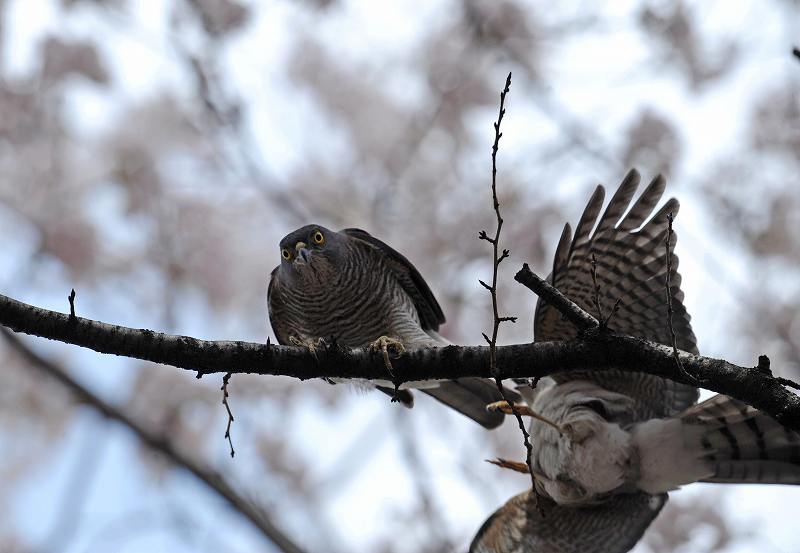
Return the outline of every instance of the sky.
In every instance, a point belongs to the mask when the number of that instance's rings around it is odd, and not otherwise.
[[[750,46],[736,70],[698,95],[656,63],[647,64],[641,35],[629,26],[636,2],[614,2],[610,26],[565,42],[545,64],[558,76],[552,95],[577,116],[586,116],[596,123],[590,131],[612,145],[633,116],[631,106],[647,105],[676,119],[683,143],[683,160],[668,184],[668,193],[678,196],[683,206],[677,224],[684,292],[703,353],[750,365],[759,352],[745,351],[726,338],[729,321],[737,318],[737,291],[750,274],[740,246],[721,236],[692,188],[711,161],[732,152],[744,133],[739,107],[785,72],[795,70],[786,54],[788,44],[798,40],[787,29],[800,29],[800,16],[787,10],[761,11],[759,1],[694,4],[705,29],[737,29]],[[375,2],[355,0],[342,3],[335,16],[317,17],[289,2],[264,3],[244,30],[224,46],[225,75],[235,87],[260,98],[246,115],[255,159],[263,161],[263,152],[270,152],[269,170],[279,176],[290,176],[308,150],[327,151],[335,163],[343,139],[322,116],[310,95],[288,80],[283,66],[298,29],[309,29],[335,54],[375,73],[401,56],[425,25],[442,25],[452,11],[452,2]],[[114,431],[95,415],[82,410],[55,452],[56,464],[45,466],[19,490],[14,519],[46,551],[61,551],[48,541],[61,493],[76,466],[94,462],[99,469],[86,484],[84,516],[103,520],[108,528],[125,527],[130,538],[109,544],[110,529],[106,535],[81,529],[66,553],[113,551],[184,552],[221,539],[212,528],[223,528],[226,551],[250,551],[261,540],[246,523],[238,522],[190,476],[168,470],[170,498],[153,492],[153,481],[131,457],[140,454],[135,440],[126,432]],[[192,95],[192,82],[170,46],[163,1],[133,2],[113,18],[96,18],[91,9],[65,12],[56,1],[18,0],[6,4],[5,65],[23,72],[33,61],[38,37],[55,28],[74,36],[100,37],[115,81],[114,94],[100,94],[89,85],[76,86],[69,98],[70,124],[86,137],[120,124],[121,107],[164,92]],[[376,439],[365,479],[349,482],[327,515],[327,524],[363,551],[369,551],[369,542],[359,542],[360,528],[392,523],[390,511],[362,507],[382,493],[372,483],[385,478],[398,505],[411,500],[412,482],[398,465],[398,442]],[[722,496],[724,514],[743,528],[756,528],[771,552],[800,551],[800,535],[792,522],[798,491],[788,487],[731,488]],[[327,435],[325,425],[354,427],[353,435],[388,424],[393,415],[377,397],[363,399],[359,407],[328,419],[321,404],[286,430],[316,437],[314,444],[296,443],[300,455],[319,458],[321,467],[348,446]],[[524,100],[534,92],[513,84],[504,129],[501,163],[525,173],[527,159],[554,123],[545,111]],[[480,500],[443,469],[432,473],[430,482],[449,502],[437,506],[447,524],[465,536],[463,547],[488,513]],[[93,353],[75,349],[69,353],[70,366],[83,367],[82,380],[109,399],[121,398],[132,380],[126,360],[105,357],[101,367]],[[70,279],[55,268],[45,277],[6,290],[33,304],[63,311]],[[110,303],[79,296],[79,307],[94,318],[137,327],[149,325],[147,311],[122,298]],[[233,320],[221,323],[230,335],[215,335],[219,328],[201,306],[179,314],[176,331],[208,338],[261,340],[261,336],[235,334],[244,328]],[[571,198],[587,179],[604,182],[612,189],[625,170],[593,175],[594,165],[586,161],[560,170],[573,172],[575,185],[542,192]],[[142,230],[121,226],[112,196],[94,206],[99,221],[112,232],[135,237]],[[425,88],[401,67],[385,83],[401,97],[416,102]],[[2,254],[8,283],[14,263],[29,247],[24,237]],[[453,454],[432,441],[426,454],[430,467],[447,467]],[[247,425],[258,423],[252,419],[233,428],[239,436],[236,461],[248,466]],[[582,11],[582,2],[567,2],[542,17],[562,18]],[[492,490],[498,504],[525,486],[522,478],[516,486]],[[702,496],[707,485],[695,485],[674,494],[689,498]],[[475,113],[474,127],[488,129],[493,113]],[[160,527],[152,518],[164,519],[163,531],[136,532],[137,524]],[[574,223],[587,199],[577,197],[570,217]],[[263,499],[272,505],[280,500],[265,482]],[[419,432],[431,407],[410,421]],[[752,551],[753,544],[744,540],[728,551]],[[289,530],[302,533],[302,521],[285,520]],[[191,539],[174,535],[175,520]],[[479,158],[474,170],[486,171],[486,158]],[[514,252],[514,266],[524,259],[524,252]],[[112,506],[123,502],[130,511],[122,513]],[[489,68],[502,76],[504,67]],[[52,344],[36,344],[47,352]]]

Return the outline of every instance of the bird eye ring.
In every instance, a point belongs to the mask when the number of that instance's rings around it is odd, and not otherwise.
[[[321,231],[318,230],[313,234],[312,239],[315,244],[319,245],[323,244],[325,240],[324,236]]]
[[[291,257],[291,253],[287,248],[283,248],[281,252],[283,259],[289,260]]]

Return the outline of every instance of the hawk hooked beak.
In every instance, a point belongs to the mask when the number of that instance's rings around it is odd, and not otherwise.
[[[306,246],[308,245],[302,241],[296,243],[295,247],[296,253],[296,260],[302,259],[304,263],[309,263],[309,255],[310,253]]]

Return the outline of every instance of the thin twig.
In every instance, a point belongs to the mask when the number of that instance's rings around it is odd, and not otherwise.
[[[76,293],[74,289],[75,288],[73,288],[68,298],[70,309],[70,319],[74,319],[76,318],[75,307],[74,300],[75,302]]]
[[[532,447],[529,434],[520,414],[514,406],[514,402],[507,397],[501,379],[497,374],[497,362],[496,347],[500,324],[504,322],[516,323],[517,317],[499,315],[497,296],[497,283],[498,269],[501,262],[509,256],[509,250],[504,248],[498,256],[500,236],[503,222],[500,210],[496,184],[497,166],[497,154],[502,133],[500,128],[505,112],[505,99],[510,89],[511,81],[511,72],[509,72],[503,89],[500,94],[500,103],[497,121],[493,124],[495,132],[494,142],[492,148],[492,194],[493,206],[496,217],[496,229],[494,238],[490,238],[484,230],[479,233],[479,238],[487,241],[492,245],[493,255],[493,271],[491,287],[482,281],[478,281],[491,293],[493,313],[493,328],[491,340],[484,332],[483,336],[489,344],[490,350],[490,373],[495,376],[495,380],[501,396],[507,401],[523,435],[524,444],[526,449],[526,461],[531,478],[532,488],[535,489],[536,480],[532,464]]]
[[[601,325],[605,324],[601,306],[600,297],[600,287],[597,281],[597,262],[595,254],[592,253],[590,264],[591,264],[590,274],[593,282],[594,294],[593,298],[595,305],[597,319],[601,322]]]
[[[590,271],[594,289],[594,301],[600,328],[604,329],[608,328],[609,324],[613,317],[618,311],[622,298],[620,297],[616,300],[612,308],[606,317],[603,317],[600,298],[600,287],[597,280],[597,261],[594,253],[592,253],[591,263],[591,267]]]
[[[667,307],[667,323],[670,334],[673,355],[678,371],[692,381],[696,380],[685,372],[685,370],[680,360],[676,340],[676,334],[673,325],[673,312],[671,286],[672,256],[671,245],[673,233],[673,222],[674,216],[671,211],[667,216],[668,220],[668,229],[666,241],[666,268],[665,291]]]
[[[613,318],[617,313],[622,300],[620,296],[615,302],[610,312],[606,318],[601,322],[601,327],[608,328]]]
[[[223,397],[222,402],[227,411],[228,419],[224,437],[229,441],[231,459],[235,456],[235,451],[232,443],[231,432],[231,424],[235,421],[228,401],[229,395],[228,386],[232,373],[228,372],[223,377],[221,389],[223,393]]]

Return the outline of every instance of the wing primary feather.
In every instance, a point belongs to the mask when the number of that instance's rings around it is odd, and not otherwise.
[[[553,262],[553,266],[551,274],[551,284],[555,286],[555,277],[561,267],[562,267],[567,263],[572,237],[571,225],[566,223],[562,232],[556,251]]]
[[[602,216],[594,235],[598,235],[613,228],[620,219],[628,207],[631,199],[636,191],[640,182],[640,175],[635,169],[631,169],[625,177],[617,190],[614,194]]]
[[[599,212],[604,200],[605,191],[603,185],[598,185],[590,199],[586,207],[576,228],[573,240],[567,258],[571,257],[576,248],[589,241],[590,236],[590,232],[596,223]]]
[[[661,175],[657,175],[649,184],[639,197],[634,205],[627,214],[619,225],[619,229],[623,231],[630,231],[637,228],[642,224],[652,211],[662,196],[666,186],[666,182]]]

